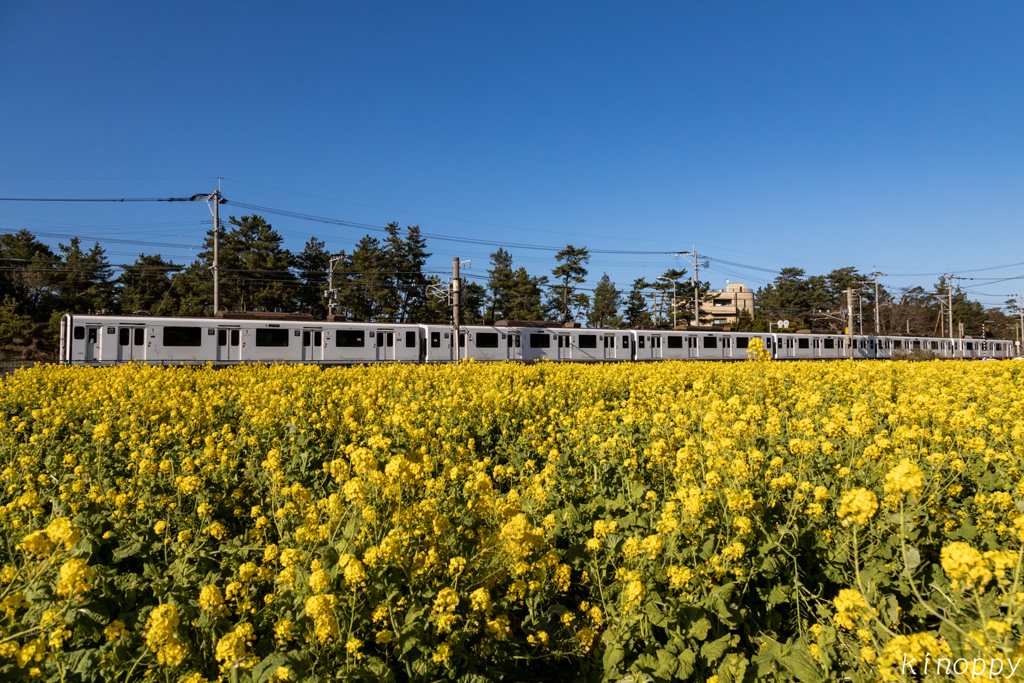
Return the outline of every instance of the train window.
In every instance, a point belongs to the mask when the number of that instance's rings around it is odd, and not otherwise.
[[[375,343],[377,347],[384,347],[384,333],[379,331],[376,335],[376,339]]]
[[[932,342],[931,343],[931,349],[933,350],[937,350],[939,347],[938,342],[934,341]]]
[[[458,341],[459,347],[465,347],[465,336],[464,332],[459,334],[459,339]]]
[[[364,333],[362,330],[338,330],[335,338],[337,347],[365,347]]]
[[[893,340],[893,348],[897,349],[901,349],[902,347],[902,340]]]
[[[530,335],[530,348],[550,348],[550,335],[545,333],[534,333]]]
[[[475,341],[477,348],[498,348],[499,344],[498,333],[477,333]]]
[[[668,344],[667,345],[670,349],[674,348],[681,349],[682,345],[683,338],[678,336],[670,336],[667,340]]]
[[[302,346],[311,346],[311,333],[308,331],[303,331],[302,336]]]
[[[75,326],[73,333],[73,339],[80,340],[85,338],[85,328],[82,326]]]
[[[736,348],[747,348],[749,344],[749,338],[745,337],[736,337]]]
[[[834,340],[832,339],[826,338],[824,341],[824,348],[827,349],[833,349],[835,345]]]
[[[130,345],[130,330],[127,328],[120,328],[119,333],[119,345],[124,346]]]
[[[513,344],[513,336],[515,335],[509,334],[508,334],[506,338],[507,340],[507,346],[508,348],[512,348]]]
[[[1002,346],[1001,344],[997,344],[995,345],[996,349],[994,350],[998,351],[1002,351]]]
[[[558,347],[561,348],[563,347],[563,338],[561,335],[557,335],[558,339]]]
[[[417,343],[417,333],[414,331],[407,331],[406,333],[405,344],[407,348],[412,348],[416,347]]]
[[[188,327],[170,326],[163,328],[163,346],[167,347],[184,346],[201,346],[202,338],[202,331],[200,327]]]
[[[609,337],[610,336],[606,335],[602,337],[603,341],[603,346],[606,350],[607,349],[609,345]]]
[[[643,348],[645,348],[645,338],[642,334],[639,338],[638,347],[642,349]]]
[[[431,332],[431,348],[440,348],[441,344],[441,337],[440,332]]]
[[[289,335],[287,329],[256,329],[255,341],[256,347],[287,347],[289,344]]]
[[[655,337],[653,341],[657,342],[656,343],[657,348],[661,348],[662,346],[661,341],[661,337]]]
[[[227,331],[228,330],[220,329],[217,334],[218,338],[218,346],[227,346],[228,342]]]
[[[87,343],[92,344],[97,343],[98,328],[89,328],[88,334],[88,338]]]
[[[717,338],[712,336],[708,336],[704,338],[704,342],[703,347],[712,349],[717,348]]]
[[[318,347],[322,346],[322,331],[315,331],[313,335],[313,346]]]
[[[805,349],[809,348],[809,340],[806,338],[801,338],[799,339],[798,340],[798,348]]]
[[[519,348],[521,344],[521,336],[517,334],[516,336],[515,334],[515,348]]]
[[[625,349],[630,349],[629,335],[623,335],[622,338],[622,348]]]
[[[913,348],[915,349],[919,349],[921,348],[921,344],[920,340],[914,340],[913,344]]]
[[[965,345],[966,350],[970,351],[974,350],[972,342],[967,342]]]
[[[579,334],[578,341],[579,348],[596,349],[597,347],[597,335],[591,334]]]
[[[386,347],[393,347],[394,343],[394,332],[386,332]]]
[[[230,345],[235,347],[239,346],[240,338],[240,331],[236,329],[230,331]]]
[[[134,346],[142,346],[144,343],[144,334],[145,330],[142,328],[136,328],[134,331]]]

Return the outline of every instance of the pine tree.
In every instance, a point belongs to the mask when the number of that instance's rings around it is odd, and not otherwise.
[[[59,249],[65,262],[55,278],[55,286],[58,291],[57,306],[62,310],[80,313],[91,311],[110,310],[114,303],[113,284],[111,280],[112,270],[106,258],[104,249],[97,242],[89,252],[83,252],[79,238],[73,237],[68,245],[59,244]]]
[[[541,320],[545,317],[542,302],[542,288],[547,285],[547,277],[533,277],[528,274],[525,268],[521,267],[515,272],[510,290],[508,319],[517,320]]]
[[[615,328],[622,326],[622,320],[618,314],[622,292],[617,289],[606,273],[604,273],[593,293],[593,304],[589,312],[587,321],[588,327],[599,328]]]
[[[133,265],[126,266],[117,280],[118,288],[117,297],[119,310],[126,315],[137,311],[145,311],[155,314],[162,305],[167,307],[167,311],[175,311],[178,307],[177,297],[173,297],[172,276],[175,271],[179,271],[183,268],[165,260],[159,255],[140,254]]]
[[[492,267],[488,271],[488,278],[487,287],[490,292],[488,323],[492,324],[497,320],[509,318],[509,311],[511,292],[513,287],[515,274],[513,270],[513,263],[511,254],[500,248],[490,255]]]
[[[632,288],[626,302],[626,308],[624,314],[624,320],[627,325],[632,328],[645,327],[652,327],[653,323],[642,290],[650,286],[643,278],[639,278],[633,281]]]
[[[560,264],[550,272],[561,282],[558,288],[562,301],[561,310],[561,319],[563,323],[569,320],[573,309],[586,305],[583,298],[573,296],[576,292],[576,285],[583,283],[588,272],[584,266],[589,260],[589,252],[585,247],[577,249],[568,244],[565,249],[557,253],[555,257]]]
[[[331,256],[327,250],[325,243],[313,236],[307,242],[302,252],[296,255],[294,261],[301,284],[299,288],[297,299],[297,310],[301,313],[308,313],[319,319],[324,318],[328,313],[327,300],[323,293],[328,287],[329,281],[328,274]]]

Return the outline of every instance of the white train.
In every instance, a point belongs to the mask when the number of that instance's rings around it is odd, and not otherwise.
[[[304,363],[326,365],[363,364],[377,362],[450,363],[455,357],[452,326],[318,321],[282,317],[278,319],[191,318],[65,314],[60,325],[60,362],[82,365],[113,365],[135,361],[152,364],[181,364]],[[460,327],[458,357],[487,361],[523,361],[556,360],[582,362],[645,361],[666,359],[745,360],[747,346],[758,337],[778,360],[866,358],[889,358],[895,353],[926,350],[941,358],[1002,359],[1017,357],[1019,348],[1007,340],[953,339],[901,336],[854,336],[851,348],[845,335],[735,332],[696,330],[622,330],[571,328],[553,325],[533,327],[469,326]]]

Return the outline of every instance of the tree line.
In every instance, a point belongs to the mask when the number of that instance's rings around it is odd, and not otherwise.
[[[450,323],[451,315],[447,273],[431,273],[424,268],[431,254],[419,226],[388,225],[381,238],[366,234],[351,250],[331,255],[324,242],[312,236],[297,254],[285,248],[281,236],[263,217],[252,215],[231,218],[219,228],[219,295],[221,308],[229,311],[308,313],[319,319],[333,312],[354,320],[395,323]],[[97,312],[170,316],[213,316],[213,228],[209,229],[199,255],[189,264],[177,264],[157,254],[141,254],[133,263],[114,267],[98,242],[87,249],[77,237],[53,250],[27,230],[0,235],[0,345],[53,344],[61,314]],[[548,275],[532,275],[501,247],[491,254],[486,279],[462,278],[460,320],[465,324],[490,324],[501,319],[576,322],[599,328],[671,328],[675,298],[675,319],[679,324],[710,323],[710,314],[694,310],[694,290],[702,305],[714,298],[708,282],[694,282],[685,269],[670,269],[652,281],[639,278],[620,290],[605,272],[593,288],[587,288],[589,249],[568,245],[554,255],[555,266]],[[774,282],[756,290],[754,314],[743,313],[734,328],[761,331],[776,319],[789,319],[793,328],[843,330],[846,289],[851,286],[864,307],[865,332],[874,331],[874,282],[851,267],[808,278],[800,268],[784,268]],[[939,334],[942,324],[939,315],[949,285],[942,277],[931,292],[915,286],[892,292],[878,288],[883,333]],[[981,334],[986,327],[1004,336],[1013,334],[1013,320],[998,310],[985,308],[954,287],[954,321],[965,323],[968,334]],[[333,275],[333,298],[327,295]]]

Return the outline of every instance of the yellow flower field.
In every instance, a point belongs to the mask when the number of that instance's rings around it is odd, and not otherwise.
[[[1009,362],[847,362],[784,364],[758,360],[732,364],[524,365],[390,366],[323,370],[296,366],[178,369],[131,366],[103,369],[48,367],[18,372],[0,386],[0,680],[136,681],[446,680],[472,674],[479,680],[619,680],[631,673],[659,680],[898,680],[908,659],[917,672],[980,658],[1009,675],[1024,636],[1024,591],[1020,538],[1024,531],[1024,364]]]

